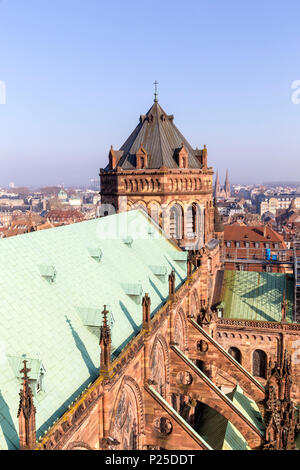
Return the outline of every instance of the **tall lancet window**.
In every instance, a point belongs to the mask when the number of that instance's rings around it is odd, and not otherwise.
[[[181,207],[179,204],[175,204],[171,207],[170,212],[170,221],[169,219],[170,225],[169,229],[170,233],[170,237],[176,239],[181,239],[183,234],[183,212]]]
[[[187,208],[186,215],[186,237],[189,238],[195,238],[198,234],[199,218],[199,214],[197,213],[197,209],[196,204],[192,204]]]

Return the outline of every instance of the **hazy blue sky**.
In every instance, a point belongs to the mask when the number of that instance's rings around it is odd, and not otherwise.
[[[292,82],[300,79],[300,0],[158,0],[103,1],[99,0],[1,0],[0,5],[0,80],[5,81],[7,89],[6,105],[0,105],[0,186],[13,181],[18,185],[65,184],[88,184],[89,179],[97,176],[100,167],[105,166],[110,145],[118,148],[137,124],[139,116],[152,105],[154,80],[159,80],[159,102],[166,112],[175,115],[175,123],[194,147],[207,144],[209,163],[219,170],[222,181],[228,166],[232,181],[300,180],[300,106],[292,103]]]

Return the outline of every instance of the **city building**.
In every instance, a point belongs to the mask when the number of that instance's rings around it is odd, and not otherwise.
[[[275,216],[277,215],[277,211],[284,209],[288,209],[294,199],[295,208],[300,209],[300,197],[296,193],[288,194],[281,193],[277,195],[265,196],[263,195],[258,197],[260,215],[262,215],[266,212],[271,212]]]
[[[53,209],[45,213],[45,216],[48,222],[49,222],[54,225],[52,226],[66,225],[79,222],[84,220],[85,219],[85,215],[80,211],[76,209],[63,209],[61,210],[57,209],[57,210]]]
[[[226,269],[244,271],[293,272],[293,264],[294,262],[293,253],[287,246],[282,235],[266,225],[249,226],[237,224],[224,225],[224,265]]]

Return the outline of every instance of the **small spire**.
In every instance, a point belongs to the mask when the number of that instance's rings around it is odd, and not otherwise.
[[[36,410],[34,404],[32,391],[29,384],[29,380],[28,373],[32,370],[27,367],[27,362],[25,359],[23,362],[23,369],[20,370],[20,373],[23,374],[23,386],[20,392],[20,398],[18,414],[17,416],[19,420],[19,430],[20,450],[28,450],[33,448],[36,443],[36,418],[35,420]]]
[[[154,83],[155,87],[154,98],[154,102],[157,103],[158,101],[158,97],[157,99],[158,94],[157,89],[157,85],[159,84],[156,79]]]
[[[193,262],[190,256],[187,261],[187,278],[190,279],[191,279],[193,272]]]
[[[101,326],[100,335],[100,346],[101,350],[100,363],[100,372],[103,376],[108,378],[110,373],[111,359],[111,332],[110,327],[107,320],[108,311],[105,304],[102,312],[103,318],[103,322]]]
[[[149,329],[150,331],[151,312],[151,300],[148,293],[145,293],[145,295],[143,298],[142,304],[143,312],[143,329],[148,331]]]
[[[168,281],[169,279],[169,300],[173,301],[175,296],[175,272],[176,271],[172,270],[170,275],[169,276]]]
[[[110,328],[107,321],[108,310],[106,309],[106,305],[104,305],[104,310],[102,311],[103,319],[103,323],[101,327],[101,336],[102,338],[107,340],[108,336],[110,339]],[[101,342],[101,337],[100,340]]]
[[[20,370],[20,373],[24,375],[23,378],[23,383],[27,383],[28,381],[28,373],[32,370],[28,368],[27,367],[27,360],[23,360],[23,369]]]

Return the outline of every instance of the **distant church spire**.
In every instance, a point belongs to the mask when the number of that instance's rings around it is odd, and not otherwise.
[[[229,178],[229,173],[227,168],[224,186],[223,187],[220,183],[218,170],[217,169],[216,176],[216,177],[214,189],[214,197],[216,198],[220,197],[221,198],[229,198],[231,195],[231,190]]]
[[[224,188],[226,196],[226,197],[230,197],[231,195],[231,191],[229,179],[228,168],[226,171],[225,185]]]
[[[225,185],[230,182],[229,181],[228,169],[226,169],[226,172]]]

